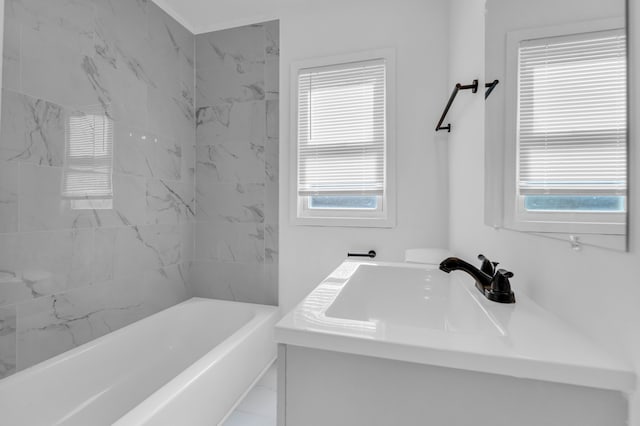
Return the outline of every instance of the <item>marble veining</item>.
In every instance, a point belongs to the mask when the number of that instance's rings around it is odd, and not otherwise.
[[[84,38],[92,38],[92,20],[94,12],[94,6],[92,2],[68,0],[51,0],[44,2],[33,0],[6,0],[7,5],[6,10],[7,14],[24,25],[30,28],[40,29],[43,27],[49,27],[53,30],[64,30],[78,35]]]
[[[187,143],[183,144],[182,149],[182,160],[181,177],[182,181],[191,185],[195,186],[196,162],[195,128],[194,130],[192,138],[193,143]]]
[[[196,195],[197,199],[196,218],[199,220],[219,220],[229,222],[263,222],[264,218],[264,184],[238,184],[222,183],[208,183],[196,180]]]
[[[278,208],[278,145],[279,107],[278,100],[279,26],[277,20],[200,35],[196,36],[196,171],[196,213],[194,261],[190,262],[190,286],[193,295],[267,304],[277,302]]]
[[[65,146],[59,142],[64,141],[64,117],[62,108],[49,102],[42,100],[36,100],[26,103],[27,110],[26,123],[26,144],[24,154],[28,153],[28,157],[32,157],[34,153],[42,152],[38,157],[38,164],[51,165],[51,166],[61,164],[63,155],[60,148]]]
[[[148,223],[173,223],[175,224],[192,220],[195,215],[195,191],[194,186],[178,182],[150,179],[147,183],[146,201],[147,207],[147,217]]]
[[[183,85],[177,97],[172,97],[172,99],[178,109],[182,114],[187,121],[191,122],[195,119],[194,96],[189,87]]]
[[[251,101],[228,104],[219,104],[211,106],[198,106],[196,118],[196,126],[197,144],[202,145],[214,143],[243,142],[252,142],[263,143],[266,136],[266,101]]]
[[[209,122],[216,122],[220,127],[229,128],[230,122],[230,111],[233,104],[221,104],[223,105],[211,106],[205,106],[197,108],[196,119],[196,125],[201,126]]]
[[[114,191],[113,202],[113,208],[107,210],[83,208],[79,208],[68,199],[61,195],[61,190],[64,172],[63,168],[43,167],[27,165],[22,165],[20,178],[22,186],[19,198],[21,231],[31,231],[86,228],[141,224],[145,224],[145,185],[143,179],[132,176],[116,174],[112,179]]]
[[[265,73],[264,82],[265,98],[268,100],[279,99],[279,55],[280,51],[279,44],[279,25],[278,21],[271,21],[266,23],[265,22],[266,46],[266,50]]]
[[[17,232],[18,228],[19,204],[19,164],[15,163],[0,163],[0,233]]]
[[[8,20],[14,19],[19,23],[20,37],[20,86],[21,92],[43,98],[60,105],[75,107],[98,104],[99,100],[92,79],[97,75],[89,73],[85,59],[92,57],[94,50],[94,6],[86,1],[73,1],[53,0],[48,2],[19,0],[11,0],[6,8]],[[42,76],[46,69],[47,79]]]
[[[6,0],[3,63],[2,122],[0,129],[0,377],[9,375],[195,295],[259,303],[277,304],[277,232],[279,27],[276,21],[194,36],[149,0]],[[112,196],[104,203],[82,203],[61,196],[68,162],[69,118],[79,113],[106,115],[113,121]]]
[[[223,102],[239,102],[264,99],[265,35],[264,28],[261,24],[200,35],[196,38],[196,48],[199,59],[196,68],[197,91],[204,101],[211,105]],[[210,73],[214,73],[229,84],[219,84],[205,77]]]
[[[265,173],[264,147],[262,144],[250,143],[232,143],[228,144],[220,144],[201,146],[196,147],[197,169],[197,178],[207,182],[216,182],[220,183],[227,182],[250,183],[248,182],[260,183],[264,181]]]
[[[27,367],[188,298],[190,262],[194,255],[196,148],[195,127],[195,36],[149,0],[6,0],[5,7],[2,107],[0,134],[0,378]],[[70,118],[81,115],[105,115],[113,121],[112,157],[104,161],[114,164],[110,176],[112,194],[97,202],[62,195],[70,169]]]
[[[272,280],[273,275],[266,273],[265,265],[259,264],[216,262],[205,262],[195,261],[192,266],[190,284],[193,293],[198,294],[202,297],[208,297],[252,303],[277,304],[277,285]],[[266,277],[272,278],[267,281]]]
[[[263,263],[265,259],[265,228],[263,224],[253,224],[218,222],[196,222],[196,253],[199,260],[216,260],[228,262]]]
[[[0,160],[13,161],[52,166],[62,166],[64,161],[65,143],[65,112],[61,106],[39,99],[4,89],[2,105],[3,124],[0,130]]]
[[[268,263],[277,265],[278,261],[278,227],[277,223],[273,224],[264,224],[265,256],[265,262]]]
[[[103,82],[99,71],[93,59],[85,55],[82,59],[82,69],[86,75],[87,78],[97,96],[98,100],[102,107],[104,112],[109,118],[113,119],[115,118],[112,112],[111,107],[112,101],[110,92],[108,91]]]
[[[138,59],[129,52],[134,51],[143,52],[147,47],[145,42],[148,38],[143,30],[146,26],[140,28],[134,24],[126,24],[122,23],[136,17],[142,10],[133,3],[128,5],[124,2],[117,2],[117,5],[110,5],[117,10],[98,7],[96,19],[96,30],[93,59],[104,88],[110,93],[114,117],[138,124],[140,126],[146,126],[148,114],[146,107],[146,100],[148,87],[155,87],[155,84],[147,74],[144,59]],[[118,12],[126,15],[116,16]],[[144,18],[143,14],[138,19]]]
[[[100,266],[103,273],[111,273],[114,278],[128,276],[139,270],[151,270],[181,263],[182,259],[181,252],[182,241],[180,235],[180,228],[175,225],[151,225],[147,226],[139,226],[96,229],[96,244],[100,246],[100,251],[102,263]]]
[[[154,138],[155,144],[155,155],[152,162],[152,173],[154,177],[169,179],[180,180],[181,178],[182,160],[182,147],[180,143],[168,137],[158,137],[160,136]]]
[[[129,279],[121,281],[105,282],[63,294],[38,299],[30,303],[18,305],[19,321],[17,329],[17,350],[20,355],[17,366],[18,369],[23,369],[43,360],[49,358],[123,326],[145,316],[140,292],[127,291],[126,284],[133,284]]]
[[[148,271],[145,275],[145,282],[143,291],[144,307],[147,312],[156,312],[174,305],[178,301],[182,301],[191,297],[188,283],[189,281],[189,269],[188,265],[182,264],[177,264],[165,268],[152,270]]]
[[[100,268],[101,259],[94,257],[93,232],[90,228],[81,230],[21,233],[17,234],[0,234],[0,289],[0,306],[65,291],[69,289],[90,284],[95,281],[107,277],[96,272],[105,268]]]
[[[266,144],[264,149],[265,151],[265,162],[266,184],[277,184],[279,175],[278,170],[279,170],[278,166],[279,148],[277,140],[269,139]]]
[[[0,308],[0,379],[14,373],[16,370],[16,310],[15,306],[4,308]]]
[[[186,279],[183,266],[176,265],[162,269],[153,269],[144,274],[137,271],[130,275],[84,287],[62,294],[41,298],[16,306],[21,319],[16,328],[14,323],[14,346],[21,355],[16,369],[23,369],[27,367],[108,333],[188,298]],[[0,358],[3,352],[3,336],[0,331]],[[4,311],[0,308],[0,325]]]

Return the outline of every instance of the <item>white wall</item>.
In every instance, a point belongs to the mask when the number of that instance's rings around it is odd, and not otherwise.
[[[504,230],[497,231],[483,225],[484,141],[484,100],[479,96],[461,101],[453,111],[452,122],[456,125],[449,139],[450,171],[450,243],[452,251],[463,257],[471,259],[481,251],[517,274],[512,281],[516,292],[526,292],[540,304],[571,323],[640,370],[640,262],[638,256],[640,245],[640,204],[634,201],[640,196],[640,184],[633,166],[639,164],[639,151],[632,146],[638,135],[636,124],[640,118],[640,110],[634,107],[640,94],[640,86],[632,80],[631,95],[632,114],[630,120],[632,126],[630,232],[631,253],[622,253],[587,247],[578,252],[572,251],[567,243]],[[484,0],[451,0],[449,84],[484,77]],[[631,1],[631,52],[637,52],[640,41],[640,33],[633,25],[640,25],[640,8]],[[633,417],[630,425],[640,425],[640,397],[634,396],[632,400]],[[640,68],[640,55],[632,55],[632,77]]]
[[[299,301],[344,259],[348,250],[375,248],[381,259],[402,259],[404,248],[418,246],[447,246],[448,220],[447,145],[445,136],[434,133],[435,125],[451,89],[447,79],[448,47],[448,2],[444,0],[354,0],[348,1],[328,0],[320,2],[301,2],[300,6],[283,10],[280,16],[281,31],[280,108],[280,167],[280,304],[286,311]],[[397,226],[392,229],[313,227],[291,225],[289,181],[296,178],[289,168],[290,145],[296,142],[290,136],[290,65],[292,61],[307,58],[327,56],[384,47],[395,47],[397,57],[397,161],[398,167]]]

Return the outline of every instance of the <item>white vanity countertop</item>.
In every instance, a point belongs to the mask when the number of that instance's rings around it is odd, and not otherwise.
[[[438,366],[627,392],[635,390],[636,378],[633,369],[610,355],[555,316],[516,291],[516,304],[502,304],[489,301],[475,288],[473,278],[458,270],[447,274],[430,265],[346,260],[276,325],[275,336],[279,343]]]

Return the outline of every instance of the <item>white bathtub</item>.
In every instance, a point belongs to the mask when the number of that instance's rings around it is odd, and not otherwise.
[[[273,338],[273,327],[278,317],[277,307],[197,298],[184,302],[39,364],[0,380],[0,422],[3,426],[74,425],[203,425],[212,426],[221,422],[253,383],[275,359],[276,347]]]

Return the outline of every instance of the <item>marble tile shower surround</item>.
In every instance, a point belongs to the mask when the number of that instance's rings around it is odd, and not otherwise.
[[[194,256],[196,148],[195,143],[195,37],[149,0],[6,0],[0,138],[0,378],[137,320],[189,297],[189,263]],[[113,124],[112,209],[84,208],[61,195],[67,164],[70,117],[82,117],[89,114],[106,116]],[[238,201],[216,211],[232,216],[243,201]],[[230,155],[246,155],[232,150]]]
[[[195,257],[190,270],[190,285],[194,295],[249,302],[277,304],[278,220],[278,102],[279,25],[277,21],[273,21],[196,35],[196,194]]]

